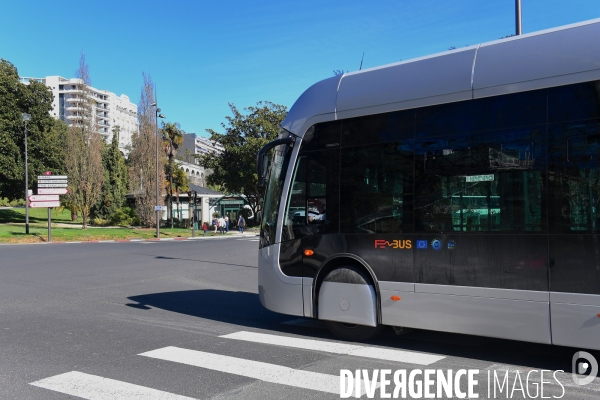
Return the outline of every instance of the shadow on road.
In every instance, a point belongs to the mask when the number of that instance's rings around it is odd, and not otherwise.
[[[245,292],[236,292],[208,289],[206,290],[195,290],[149,294],[130,297],[128,298],[138,304],[126,304],[127,306],[140,309],[149,309],[153,307],[201,318],[247,326],[264,328],[266,325],[279,324],[292,318],[284,315],[274,313],[262,307],[257,294]]]
[[[522,365],[530,368],[571,371],[571,358],[578,349],[556,346],[450,333],[411,329],[399,335],[394,334],[390,327],[383,335],[368,341],[369,344],[407,350],[439,354],[474,359],[495,364]],[[264,308],[260,303],[258,294],[245,292],[235,292],[211,289],[156,293],[128,297],[135,303],[125,304],[135,309],[149,310],[153,307],[200,318],[249,327],[299,335],[315,339],[335,339],[328,331],[320,327],[320,323],[292,325],[282,323],[292,320],[297,320],[302,318],[274,313]],[[600,352],[590,351],[599,360]]]

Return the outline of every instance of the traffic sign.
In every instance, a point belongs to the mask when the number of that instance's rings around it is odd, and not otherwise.
[[[155,211],[162,211],[162,206],[155,206]]]
[[[48,207],[49,208],[56,207],[60,207],[60,201],[39,201],[34,202],[30,202],[29,207],[34,208],[44,208]]]
[[[66,183],[38,183],[37,187],[38,186],[40,188],[65,188],[69,185]]]
[[[42,176],[37,176],[38,180],[44,180],[63,179],[68,179],[68,176],[62,175],[55,175],[57,176],[49,175],[40,175]]]
[[[61,195],[66,194],[68,193],[68,189],[64,188],[38,188],[38,194],[41,195],[48,195],[52,194]]]
[[[38,179],[38,184],[43,183],[43,184],[60,183],[68,183],[68,180],[66,179],[53,179],[55,180],[40,179],[39,181]]]
[[[31,195],[33,196],[29,196],[29,200],[32,202],[45,201],[59,201],[59,195]]]

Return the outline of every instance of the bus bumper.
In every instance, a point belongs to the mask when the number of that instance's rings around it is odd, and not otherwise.
[[[279,260],[280,244],[275,244],[263,248],[259,250],[258,270],[258,281],[259,297],[262,305],[266,308],[272,311],[284,314],[299,316],[304,316],[303,307],[302,282],[302,277],[291,277],[284,274],[280,269]]]

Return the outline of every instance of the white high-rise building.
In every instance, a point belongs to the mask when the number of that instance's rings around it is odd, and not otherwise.
[[[185,133],[183,136],[183,145],[181,150],[180,148],[180,153],[185,152],[186,148],[193,155],[199,155],[209,153],[221,153],[225,150],[223,146],[219,143],[213,142],[208,138],[202,137],[195,133]]]
[[[92,98],[93,113],[99,128],[100,132],[109,144],[112,140],[114,128],[119,127],[119,146],[124,154],[128,154],[128,148],[131,144],[133,135],[138,132],[137,105],[131,102],[125,94],[118,96],[114,93],[89,87]],[[56,118],[60,119],[69,125],[73,125],[81,116],[81,109],[78,105],[81,101],[81,91],[77,87],[82,84],[82,79],[74,78],[68,79],[58,76],[48,76],[44,78],[37,78],[21,77],[20,82],[28,84],[30,80],[35,80],[44,84],[50,88],[54,96],[52,115]]]

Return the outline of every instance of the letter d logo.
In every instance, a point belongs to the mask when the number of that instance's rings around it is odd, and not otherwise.
[[[582,386],[586,385],[590,383],[596,378],[598,371],[598,365],[597,361],[590,353],[583,351],[579,351],[574,354],[572,361],[572,378],[575,384]],[[588,371],[590,371],[589,375],[582,377],[578,376],[578,374],[583,374]],[[577,363],[578,359],[584,359],[587,361]]]

